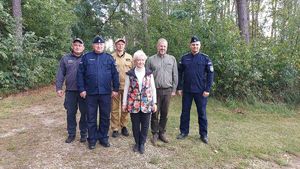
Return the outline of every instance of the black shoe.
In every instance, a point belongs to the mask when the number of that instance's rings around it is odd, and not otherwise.
[[[100,145],[102,145],[104,147],[110,147],[110,143],[107,141],[99,141]]]
[[[136,152],[140,151],[139,150],[139,148],[138,144],[135,144],[133,147],[133,151]]]
[[[95,149],[97,147],[94,145],[90,145],[87,147],[91,150]]]
[[[81,136],[80,141],[82,143],[83,143],[87,141],[87,137],[85,136]]]
[[[144,144],[142,144],[139,146],[139,150],[140,154],[144,154],[145,150]]]
[[[189,135],[181,133],[177,136],[177,139],[183,139]]]
[[[113,137],[115,138],[119,136],[119,132],[117,131],[113,131],[112,136]]]
[[[126,127],[123,127],[121,130],[122,135],[127,136],[129,136],[129,133]]]
[[[70,143],[74,141],[75,140],[75,136],[68,136],[68,137],[65,141],[65,143]]]
[[[208,144],[208,140],[207,136],[203,136],[203,138],[201,135],[200,139],[203,143]]]

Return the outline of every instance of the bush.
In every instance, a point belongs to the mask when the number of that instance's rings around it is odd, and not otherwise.
[[[46,51],[38,47],[47,39],[39,39],[32,33],[27,33],[24,37],[23,48],[23,52],[20,54],[15,53],[14,50],[9,50],[5,52],[8,56],[4,61],[1,67],[0,74],[0,91],[2,96],[7,94],[29,89],[48,84],[52,82],[54,78],[57,66],[58,61],[54,58],[48,56],[55,55],[54,51],[49,53],[51,54],[45,55]],[[13,47],[13,42],[8,40],[6,41],[11,43],[9,44]]]

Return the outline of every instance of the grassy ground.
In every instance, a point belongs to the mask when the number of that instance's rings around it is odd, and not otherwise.
[[[234,103],[229,103],[225,104],[212,99],[209,102],[208,112],[209,124],[209,146],[199,144],[199,140],[197,118],[195,107],[193,107],[192,113],[191,131],[190,138],[184,141],[177,141],[173,144],[179,144],[178,154],[183,155],[189,159],[197,163],[201,163],[205,166],[215,167],[216,166],[223,166],[230,163],[237,167],[246,168],[251,166],[251,160],[256,159],[260,159],[264,161],[271,161],[281,166],[288,165],[287,154],[299,155],[300,149],[300,131],[299,133],[300,126],[299,111],[289,109],[282,105],[267,105],[259,103],[252,105],[245,105]],[[173,126],[174,132],[178,125],[178,121],[180,109],[180,104],[174,104],[180,102],[179,98],[175,98],[173,103],[173,110],[170,112],[178,112],[171,117],[170,122]],[[191,164],[188,160],[186,165]]]
[[[65,111],[62,106],[63,98],[56,97],[52,86],[38,90],[13,96],[0,100],[0,168],[300,168],[300,115],[299,108],[290,108],[285,105],[257,103],[253,105],[244,104],[232,101],[225,103],[210,98],[208,106],[209,144],[205,145],[199,140],[197,117],[194,104],[191,112],[190,135],[184,140],[175,140],[176,136],[179,132],[179,121],[181,106],[181,97],[172,98],[169,115],[167,134],[171,142],[167,144],[160,142],[156,147],[152,146],[149,140],[146,145],[146,153],[142,155],[132,152],[133,138],[129,137],[109,138],[113,146],[107,149],[97,145],[96,150],[92,151],[88,150],[86,144],[82,144],[77,140],[71,144],[65,144],[64,140],[66,136]]]

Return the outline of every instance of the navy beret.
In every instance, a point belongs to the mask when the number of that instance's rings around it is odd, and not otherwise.
[[[191,39],[190,43],[196,42],[200,42],[200,40],[197,36],[193,36]]]
[[[73,41],[73,43],[78,42],[82,44],[83,44],[83,40],[79,38],[75,38]]]
[[[93,41],[93,43],[105,43],[105,41],[103,37],[98,35],[96,36],[95,37]]]

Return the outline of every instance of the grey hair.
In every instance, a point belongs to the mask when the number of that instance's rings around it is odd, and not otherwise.
[[[143,50],[140,50],[136,51],[133,55],[133,60],[134,62],[137,58],[138,59],[142,58],[146,60],[147,58],[147,57]]]
[[[168,46],[168,41],[166,39],[162,38],[160,38],[157,42],[157,46],[161,43],[165,42]]]

